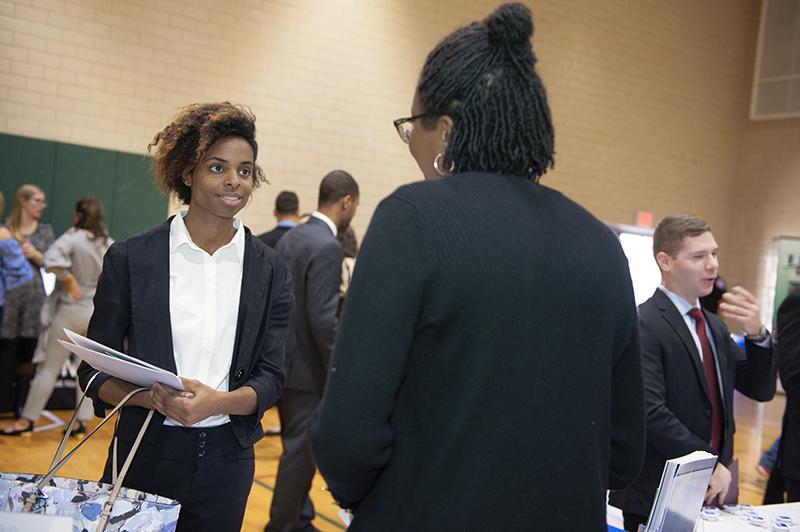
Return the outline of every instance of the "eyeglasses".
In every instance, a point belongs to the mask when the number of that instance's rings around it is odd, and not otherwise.
[[[393,121],[395,127],[399,136],[404,143],[408,144],[410,139],[411,133],[413,129],[413,121],[429,115],[429,113],[423,113],[405,118],[400,118]]]

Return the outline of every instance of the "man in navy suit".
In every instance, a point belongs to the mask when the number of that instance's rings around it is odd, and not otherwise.
[[[292,279],[292,288],[296,301],[288,332],[285,367],[286,383],[278,404],[283,450],[279,463],[275,489],[270,510],[270,520],[265,530],[271,532],[307,531],[316,530],[311,523],[314,517],[314,509],[308,494],[316,469],[307,432],[307,422],[321,400],[336,332],[343,250],[336,238],[337,232],[346,230],[356,212],[359,201],[359,186],[350,174],[340,169],[326,175],[320,184],[318,206],[307,222],[291,229],[279,240],[276,251],[286,260]]]
[[[275,207],[273,213],[277,220],[277,224],[275,228],[258,236],[264,243],[274,249],[282,236],[290,229],[299,223],[299,201],[297,196],[294,192],[288,191],[282,191],[277,196],[275,202]]]
[[[707,223],[692,215],[674,215],[661,220],[654,234],[653,252],[662,276],[662,283],[653,296],[639,307],[639,319],[647,426],[647,444],[644,466],[637,481],[626,489],[612,492],[609,502],[623,510],[626,530],[634,531],[647,520],[666,460],[701,450],[717,455],[718,460],[706,494],[706,504],[722,503],[730,487],[732,475],[727,468],[732,461],[734,429],[733,388],[758,401],[768,401],[774,396],[777,366],[768,332],[762,324],[758,302],[750,292],[738,286],[724,294],[718,308],[719,315],[745,336],[745,350],[737,346],[724,322],[714,314],[702,310],[698,300],[712,291],[718,272],[718,246]]]

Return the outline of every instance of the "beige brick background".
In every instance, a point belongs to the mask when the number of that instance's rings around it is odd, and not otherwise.
[[[353,225],[362,237],[377,202],[397,186],[420,178],[419,170],[392,128],[391,119],[408,115],[416,78],[428,50],[454,27],[486,15],[500,2],[485,0],[232,0],[224,2],[176,0],[0,0],[0,131],[139,153],[181,105],[200,100],[227,100],[250,105],[258,117],[260,160],[272,183],[259,191],[242,217],[257,232],[271,227],[273,198],[282,189],[293,189],[300,195],[302,211],[313,210],[319,178],[334,167],[350,170],[362,186],[362,208]],[[754,0],[530,0],[535,18],[534,45],[551,102],[557,134],[557,166],[542,182],[567,193],[607,222],[632,223],[635,210],[651,210],[657,218],[677,210],[698,213],[710,222],[722,247],[723,272],[730,281],[757,288],[764,283],[763,256],[773,235],[799,233],[800,120],[751,123],[747,117],[760,3]]]
[[[800,120],[782,120],[769,122],[756,122],[749,124],[744,131],[745,147],[741,170],[733,188],[734,206],[730,215],[732,235],[734,239],[731,243],[731,263],[733,267],[728,270],[732,279],[743,279],[762,292],[767,282],[764,260],[776,236],[800,237]]]

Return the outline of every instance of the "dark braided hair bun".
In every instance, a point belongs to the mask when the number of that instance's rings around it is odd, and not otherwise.
[[[453,167],[453,173],[480,172],[517,176],[535,181],[554,165],[554,131],[544,86],[535,69],[536,60],[531,43],[533,28],[531,11],[523,4],[513,3],[501,6],[482,22],[474,22],[456,30],[442,40],[429,54],[421,73],[417,88],[417,96],[426,116],[420,121],[423,127],[434,129],[440,115],[452,117],[453,125],[443,157],[444,168]]]
[[[488,29],[489,37],[491,42],[497,44],[503,44],[512,46],[527,43],[530,39],[533,33],[533,24],[531,11],[528,7],[521,3],[509,3],[501,6],[487,17],[484,21]]]

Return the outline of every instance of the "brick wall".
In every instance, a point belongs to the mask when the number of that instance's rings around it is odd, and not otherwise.
[[[764,260],[776,236],[800,237],[800,120],[776,120],[749,124],[744,133],[745,147],[741,173],[734,187],[735,200],[730,223],[735,238],[731,246],[733,254],[731,277],[751,287],[760,295],[764,294],[769,276],[775,276],[775,271],[765,271]]]
[[[199,100],[227,100],[250,105],[258,116],[260,159],[272,183],[259,191],[242,217],[256,232],[271,227],[274,196],[283,188],[297,191],[304,211],[313,209],[319,180],[328,170],[341,167],[352,172],[362,187],[362,208],[353,225],[362,237],[376,203],[398,185],[420,178],[419,170],[392,128],[391,119],[408,115],[416,78],[428,50],[453,27],[487,15],[500,2],[443,0],[241,0],[226,2],[175,0],[0,0],[0,131],[140,153],[180,105]],[[760,246],[745,245],[797,229],[790,218],[767,213],[796,204],[796,157],[770,157],[771,178],[782,192],[767,196],[748,214],[760,220],[745,227],[739,215],[742,184],[761,167],[761,144],[776,138],[786,152],[796,152],[798,121],[750,125],[747,114],[759,5],[751,0],[608,0],[604,2],[541,0],[532,2],[536,28],[534,39],[540,70],[549,92],[557,135],[557,167],[542,181],[578,200],[606,222],[631,223],[636,210],[651,210],[657,218],[679,210],[697,213],[709,220],[722,247],[723,271],[730,272],[734,282],[756,283]]]

